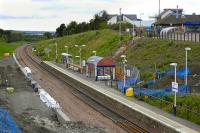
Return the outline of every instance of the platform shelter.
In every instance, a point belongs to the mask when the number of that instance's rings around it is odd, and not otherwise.
[[[110,58],[105,58],[98,56],[90,56],[92,57],[88,58],[86,65],[86,75],[92,77],[94,76],[96,80],[114,80],[115,78],[115,65],[114,61]]]

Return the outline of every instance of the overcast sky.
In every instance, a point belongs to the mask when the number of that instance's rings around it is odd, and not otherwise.
[[[158,14],[158,0],[0,0],[0,28],[6,29],[21,30],[39,30],[54,31],[62,23],[68,23],[73,20],[78,21],[76,22],[88,21],[92,18],[94,14],[102,10],[106,10],[109,14],[118,14],[120,6],[122,9],[122,13],[129,14],[136,14],[140,17],[140,13],[145,13],[142,15],[142,19],[148,20],[150,16]],[[168,8],[176,8],[176,5],[179,5],[179,7],[184,9],[185,14],[190,14],[194,12],[200,15],[200,10],[199,6],[200,4],[200,0],[161,0],[161,9]]]

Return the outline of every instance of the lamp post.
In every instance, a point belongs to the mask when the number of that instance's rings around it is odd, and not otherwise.
[[[121,12],[122,8],[119,8],[120,17],[119,18],[119,46],[121,46],[121,26],[122,16]]]
[[[188,47],[185,48],[186,55],[185,66],[186,64],[186,69],[185,73],[186,71],[185,76],[185,84],[187,87],[188,83],[187,79],[188,73],[188,66],[187,55],[187,51],[190,51],[192,49]]]
[[[82,47],[85,47],[85,45],[80,45],[82,46],[76,45],[74,46],[79,48],[80,57],[79,55],[80,59],[80,66],[82,66],[81,59],[81,55]]]
[[[96,55],[96,51],[92,51],[92,54],[93,52],[95,57]]]
[[[68,46],[64,46],[66,49],[68,54]]]
[[[57,43],[55,43],[56,49],[56,62],[57,64],[58,54],[57,47]]]
[[[178,83],[176,81],[176,71],[177,63],[171,63],[170,66],[174,66],[175,70],[175,82],[173,83],[172,81],[172,91],[174,91],[174,103],[173,110],[175,117],[176,115],[176,92],[178,92]]]
[[[124,89],[126,86],[126,66],[127,60],[126,59],[126,55],[121,55],[121,58],[123,58],[122,61],[124,65]]]
[[[140,13],[140,29],[141,27],[141,23],[142,19],[141,21],[141,16],[145,14],[144,13]]]

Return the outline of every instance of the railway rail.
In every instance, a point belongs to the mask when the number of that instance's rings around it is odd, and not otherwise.
[[[143,129],[137,125],[127,120],[127,119],[112,111],[107,108],[99,102],[95,101],[78,90],[70,85],[63,79],[59,77],[54,73],[44,68],[42,64],[40,59],[32,55],[31,46],[29,45],[23,45],[25,46],[21,46],[21,47],[24,51],[25,52],[17,53],[18,55],[16,56],[20,57],[21,60],[23,64],[21,65],[26,66],[26,62],[22,59],[25,58],[32,62],[32,66],[33,64],[36,68],[45,70],[46,71],[47,71],[57,78],[58,78],[63,81],[63,82],[69,86],[71,86],[74,97],[75,96],[86,103],[87,104],[91,107],[99,112],[106,117],[110,119],[117,125],[126,131],[132,133],[147,133],[149,132]]]

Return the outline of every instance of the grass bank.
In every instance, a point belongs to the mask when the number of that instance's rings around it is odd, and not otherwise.
[[[189,51],[188,52],[188,64],[196,73],[196,67],[194,66],[200,66],[200,44],[198,43],[187,42],[179,41],[162,40],[158,39],[148,38],[144,38],[140,40],[139,40],[135,46],[129,46],[128,50],[126,53],[128,60],[129,63],[136,66],[140,69],[141,73],[141,75],[144,79],[148,79],[152,78],[152,75],[154,71],[155,73],[155,68],[157,69],[164,70],[168,69],[170,66],[169,64],[173,62],[177,62],[178,63],[178,67],[184,67],[185,65],[185,47],[189,47],[193,50]]]
[[[108,30],[104,29],[106,30],[92,31],[86,32],[78,34],[67,36],[62,37],[39,42],[35,47],[37,51],[36,54],[40,56],[44,60],[55,60],[55,41],[58,45],[58,57],[60,61],[60,54],[63,52],[67,52],[67,50],[64,46],[68,46],[68,51],[73,57],[75,59],[74,57],[79,55],[79,49],[73,45],[86,45],[82,50],[82,59],[87,59],[91,56],[93,55],[92,51],[97,51],[97,55],[105,57],[106,56],[112,56],[113,52],[117,50],[118,46],[118,32],[112,31],[113,30]],[[123,43],[127,41],[129,38],[129,36],[124,34],[122,36],[122,41]],[[50,51],[49,54],[49,58],[47,52]]]
[[[15,50],[17,46],[21,45],[23,42],[19,41],[21,42],[8,43],[4,42],[0,42],[0,61],[3,57],[4,53],[8,53],[12,54],[14,50]]]

